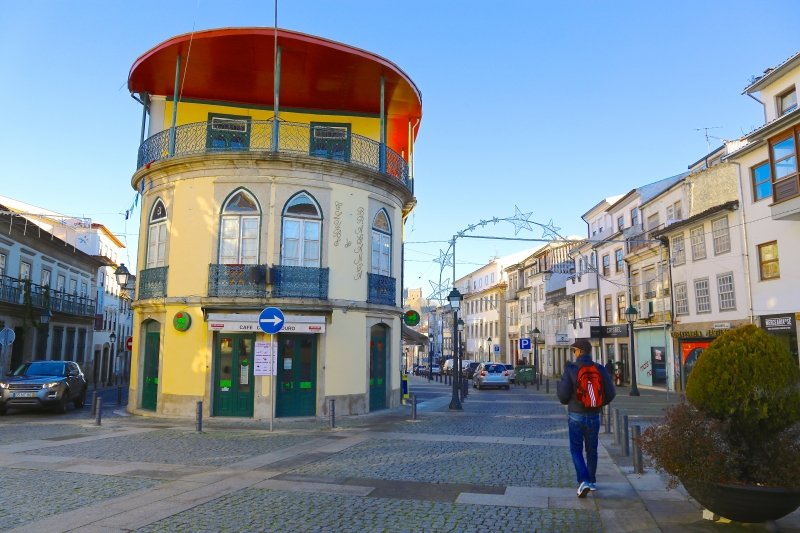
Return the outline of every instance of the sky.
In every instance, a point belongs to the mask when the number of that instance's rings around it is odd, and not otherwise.
[[[451,266],[442,271],[438,260],[454,235],[465,232],[456,242],[456,277],[462,277],[497,257],[541,245],[543,226],[558,228],[559,235],[587,235],[581,216],[604,198],[680,173],[726,140],[735,139],[764,123],[762,106],[742,93],[751,79],[800,50],[795,34],[795,1],[565,1],[337,0],[279,0],[277,26],[338,41],[384,56],[406,72],[422,92],[423,116],[416,144],[415,179],[416,208],[406,224],[404,287],[422,287],[424,297],[432,293],[432,282],[452,278]],[[195,30],[236,26],[273,26],[275,5],[272,1],[144,0],[128,4],[113,0],[0,2],[0,95],[6,127],[0,128],[0,195],[73,216],[87,217],[105,225],[126,243],[125,264],[136,264],[138,211],[126,221],[124,213],[134,205],[135,193],[130,184],[140,138],[141,108],[127,92],[127,76],[134,59],[166,39]],[[519,213],[532,222],[530,230],[505,221]],[[497,218],[499,223],[479,224]]]

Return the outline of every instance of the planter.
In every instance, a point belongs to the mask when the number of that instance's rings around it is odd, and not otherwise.
[[[737,522],[756,523],[777,520],[792,512],[800,506],[800,489],[787,489],[746,485],[734,485],[730,484],[685,482],[681,481],[689,494],[708,510],[720,516]]]

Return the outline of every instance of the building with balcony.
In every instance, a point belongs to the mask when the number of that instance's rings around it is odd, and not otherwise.
[[[744,232],[746,261],[744,265],[752,301],[752,313],[754,322],[784,343],[794,355],[798,357],[797,317],[800,310],[800,286],[797,282],[800,262],[800,186],[800,172],[798,168],[800,137],[800,110],[797,104],[797,94],[800,83],[800,52],[773,68],[769,68],[745,88],[744,92],[763,107],[765,124],[744,136],[745,145],[727,156],[726,160],[736,165],[740,192],[740,206]]]
[[[86,253],[78,247],[78,239],[90,231],[91,221],[61,215],[8,198],[0,197],[0,330],[8,330],[14,334],[4,334],[4,339],[14,338],[9,346],[0,346],[0,370],[3,374],[28,360],[68,360],[78,362],[89,379],[93,371],[92,347],[96,308],[96,302],[90,289],[94,284],[97,271],[104,263],[102,258]]]
[[[131,185],[143,195],[133,335],[129,411],[193,417],[199,400],[207,416],[257,417],[324,416],[335,399],[338,413],[359,414],[396,405],[400,402],[402,239],[404,221],[415,205],[413,171],[414,144],[421,119],[421,94],[410,78],[391,61],[345,44],[287,30],[267,28],[231,28],[192,32],[160,43],[138,58],[129,72],[128,89],[143,106],[141,144]],[[262,334],[258,315],[267,307],[280,308],[286,320],[278,334]]]

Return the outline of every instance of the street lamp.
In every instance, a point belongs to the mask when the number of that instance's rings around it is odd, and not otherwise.
[[[122,262],[119,267],[115,270],[114,274],[117,282],[120,287],[124,289],[127,285],[130,275],[129,271]]]
[[[538,341],[541,333],[538,328],[534,328],[532,332],[533,339],[534,345],[534,358],[533,362],[534,366],[534,374],[540,369],[539,365],[538,348]]]
[[[109,339],[111,346],[111,352],[109,358],[109,363],[108,368],[109,372],[108,377],[110,383],[113,366],[115,362],[116,348],[116,343],[115,345],[117,339],[116,334],[112,331],[109,337]]]
[[[433,349],[434,335],[431,331],[428,335],[429,339],[429,358],[428,373],[428,377],[429,383],[432,379],[432,371],[433,353],[434,347]]]
[[[462,298],[461,293],[454,287],[448,296],[450,306],[453,311],[453,337],[454,343],[458,342],[458,321],[459,323],[458,314]],[[462,410],[462,406],[459,397],[459,392],[457,386],[457,380],[453,379],[452,395],[449,409],[456,410]],[[454,345],[454,358],[456,355],[455,344]]]
[[[635,344],[634,335],[634,324],[638,317],[638,309],[631,304],[625,311],[626,318],[629,324],[630,348],[630,357],[631,389],[629,395],[634,396],[640,396],[640,394],[637,386],[636,369]]]
[[[488,343],[487,350],[487,360],[490,361],[492,360],[492,338],[488,336],[487,343]]]

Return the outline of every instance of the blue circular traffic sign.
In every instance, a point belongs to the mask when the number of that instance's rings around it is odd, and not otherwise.
[[[283,327],[285,320],[284,314],[279,308],[273,307],[269,307],[262,310],[258,319],[258,327],[264,332],[270,334],[278,333]]]

